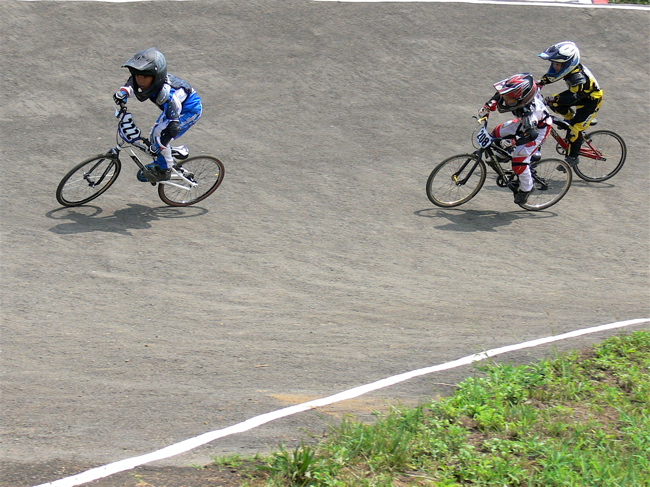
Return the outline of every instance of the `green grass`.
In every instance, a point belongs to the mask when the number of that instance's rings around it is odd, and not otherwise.
[[[320,443],[287,450],[284,446],[271,455],[247,461],[237,458],[237,468],[244,479],[242,486],[429,486],[624,487],[650,487],[650,332],[638,332],[611,338],[586,351],[558,356],[552,360],[525,366],[491,363],[476,367],[477,375],[460,383],[453,397],[423,404],[415,409],[395,408],[385,414],[377,414],[375,424],[365,424],[348,417]]]

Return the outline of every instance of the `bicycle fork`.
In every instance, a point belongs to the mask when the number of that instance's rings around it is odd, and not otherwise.
[[[98,178],[94,180],[92,179],[93,173],[97,167],[101,165],[104,159],[99,159],[97,162],[88,172],[84,173],[83,178],[88,182],[89,186],[93,188],[101,184],[106,177],[109,173],[115,164],[115,161],[119,161],[119,153],[115,149],[111,149],[106,155],[106,159],[111,159],[112,163],[107,166],[104,170],[102,174]]]
[[[468,159],[459,169],[456,173],[452,175],[452,179],[457,186],[461,186],[465,184],[469,179],[472,175],[477,166],[478,166],[479,162],[477,161],[469,171],[465,177],[461,179],[459,176],[465,169],[471,160],[472,159]]]

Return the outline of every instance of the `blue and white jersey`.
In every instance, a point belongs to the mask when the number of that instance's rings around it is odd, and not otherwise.
[[[192,113],[196,113],[201,111],[201,99],[197,92],[193,89],[189,83],[182,79],[168,73],[166,81],[158,94],[154,95],[150,98],[164,113],[166,118],[170,121],[179,121],[181,113],[185,115]]]
[[[148,98],[159,107],[168,121],[179,121],[181,113],[186,116],[190,114],[197,114],[201,112],[202,108],[200,97],[190,84],[184,80],[173,75],[168,74],[164,84],[158,92]],[[126,90],[129,96],[134,96],[134,84],[132,76],[121,89]]]

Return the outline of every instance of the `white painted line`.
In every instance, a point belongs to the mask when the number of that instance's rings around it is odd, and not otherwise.
[[[275,420],[319,407],[358,397],[364,394],[400,383],[415,377],[470,364],[491,357],[510,352],[538,346],[566,339],[643,323],[650,322],[650,318],[642,318],[612,323],[574,331],[551,337],[543,338],[494,349],[478,354],[468,356],[443,364],[420,369],[397,375],[341,392],[331,396],[307,402],[260,415],[232,426],[203,434],[144,455],[119,461],[89,470],[83,473],[40,485],[35,487],[72,487],[96,480],[152,462],[181,454],[220,438],[239,433],[245,432]]]
[[[606,8],[636,10],[650,10],[650,6],[646,6],[633,4],[602,4],[597,0],[525,0],[521,1],[499,0],[311,0],[314,1],[328,2],[367,3],[465,3],[506,5],[514,5],[572,7]],[[46,1],[53,2],[62,2],[91,1],[109,3],[122,3],[153,2],[159,0],[19,0],[17,1],[30,2]],[[193,1],[191,0],[165,0],[168,1]]]
[[[498,0],[312,0],[321,2],[358,3],[465,3],[482,4],[503,5],[546,6],[580,8],[599,8],[616,9],[639,10],[650,10],[650,6],[639,5],[635,4],[600,4],[595,1],[575,0],[526,0],[520,1]]]
[[[161,1],[159,0],[18,0],[16,1],[29,2],[88,2],[92,2],[113,3],[129,3],[144,2],[148,2]],[[163,0],[166,1],[194,1],[192,0]]]
[[[633,4],[612,4],[602,3],[598,0],[525,0],[521,1],[499,0],[311,0],[314,1],[326,2],[369,3],[467,3],[482,4],[505,5],[552,6],[561,7],[602,8],[636,10],[650,10],[650,6],[646,6]],[[17,1],[30,2],[46,1],[53,2],[62,2],[91,1],[109,3],[122,3],[153,2],[159,0],[19,0]],[[165,0],[168,1],[193,1],[191,0]]]

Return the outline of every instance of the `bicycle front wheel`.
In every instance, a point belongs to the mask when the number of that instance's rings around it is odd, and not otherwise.
[[[572,172],[570,167],[565,161],[558,159],[545,159],[531,164],[531,171],[533,175],[534,187],[525,204],[520,204],[521,207],[530,211],[538,211],[552,206],[558,202],[565,196],[569,189],[572,181]]]
[[[583,142],[579,154],[580,162],[574,166],[574,171],[578,177],[589,182],[602,182],[612,177],[619,172],[625,162],[627,151],[626,146],[622,138],[614,132],[606,130],[600,130],[589,133],[585,133]]]
[[[178,207],[189,206],[203,200],[212,194],[219,186],[223,180],[225,173],[224,164],[214,156],[196,156],[176,163],[169,181],[160,182],[158,186],[158,194],[162,201],[169,205]]]
[[[56,199],[62,205],[67,207],[78,206],[86,203],[98,197],[110,187],[116,181],[121,169],[121,163],[119,159],[111,154],[104,154],[87,159],[76,166],[66,174],[59,184],[56,191]]]
[[[426,192],[430,201],[439,207],[453,207],[461,205],[472,199],[481,189],[486,179],[487,172],[485,163],[474,154],[463,154],[450,157],[442,162],[431,172],[426,184]]]

